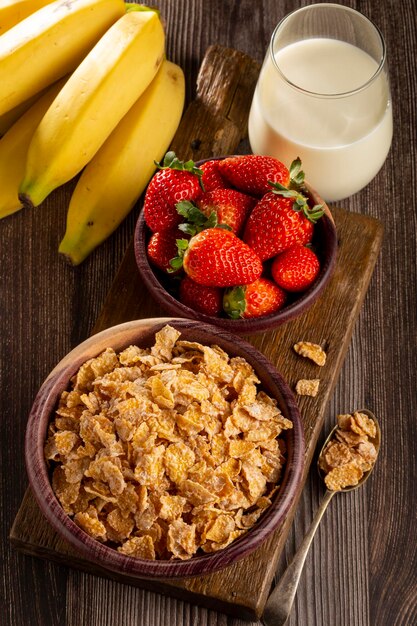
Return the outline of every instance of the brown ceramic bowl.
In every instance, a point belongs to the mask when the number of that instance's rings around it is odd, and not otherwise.
[[[26,465],[31,487],[41,510],[54,529],[78,551],[91,561],[109,570],[140,578],[173,578],[200,575],[216,571],[240,559],[253,551],[283,522],[300,486],[304,460],[304,442],[303,429],[298,409],[292,393],[280,375],[266,358],[251,345],[218,328],[190,320],[167,318],[155,318],[134,321],[119,325],[92,336],[69,353],[52,371],[42,386],[34,402],[28,421],[25,444]],[[254,527],[226,548],[217,552],[196,556],[187,561],[163,560],[150,561],[124,555],[92,538],[79,528],[63,510],[52,490],[49,471],[43,452],[48,426],[61,393],[68,388],[70,379],[87,359],[94,357],[107,347],[113,347],[117,352],[132,344],[147,347],[153,345],[155,332],[161,329],[168,322],[181,331],[183,339],[209,344],[217,344],[230,354],[244,357],[254,368],[265,390],[276,399],[284,416],[293,422],[293,429],[285,431],[287,458],[281,485],[272,504]]]
[[[216,317],[207,315],[194,310],[180,302],[177,295],[179,281],[174,279],[150,264],[146,252],[149,239],[152,233],[145,223],[143,209],[140,214],[136,226],[134,237],[134,247],[137,266],[140,274],[148,290],[161,307],[170,315],[192,319],[211,324],[236,333],[250,335],[270,330],[304,313],[318,298],[330,280],[335,265],[337,249],[337,237],[335,225],[329,209],[325,202],[310,186],[306,185],[312,205],[324,204],[325,214],[317,223],[313,240],[320,262],[320,272],[314,283],[303,293],[289,295],[287,303],[283,308],[273,314],[255,319],[246,319],[232,320],[226,316]],[[210,159],[206,159],[196,164],[199,165]]]

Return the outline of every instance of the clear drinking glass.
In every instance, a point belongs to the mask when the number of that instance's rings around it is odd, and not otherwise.
[[[366,17],[353,9],[335,4],[323,3],[308,6],[295,11],[284,18],[275,29],[262,68],[253,99],[249,119],[249,139],[253,153],[275,156],[288,166],[298,155],[301,159],[307,180],[326,201],[337,201],[356,193],[373,179],[385,161],[392,141],[392,110],[384,40],[378,28]]]

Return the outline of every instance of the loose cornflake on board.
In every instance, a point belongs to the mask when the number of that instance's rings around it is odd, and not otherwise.
[[[296,343],[293,347],[296,353],[306,358],[308,358],[318,365],[320,366],[324,366],[326,361],[326,354],[320,345],[310,342],[305,341],[301,341]]]
[[[345,414],[337,416],[338,426],[334,435],[328,443],[319,458],[319,466],[325,474],[325,483],[329,490],[336,491],[348,487],[353,487],[357,485],[365,472],[372,468],[377,458],[377,450],[375,446],[375,441],[370,441],[369,438],[375,440],[377,433],[375,422],[365,414],[357,411],[352,414]]]
[[[296,391],[298,395],[309,396],[313,397],[317,396],[319,390],[320,380],[318,379],[300,379],[296,384]]]
[[[285,462],[285,441],[279,436],[294,425],[282,416],[276,401],[258,387],[260,382],[250,364],[242,357],[231,357],[218,346],[180,340],[180,332],[168,325],[156,333],[154,345],[148,350],[132,345],[117,354],[111,347],[83,364],[71,381],[71,389],[62,393],[54,418],[50,424],[44,450],[45,457],[51,464],[53,489],[65,512],[89,535],[129,556],[145,559],[188,559],[198,552],[213,552],[224,548],[251,528],[270,505],[277,490]],[[366,430],[366,424],[357,419],[357,427]]]

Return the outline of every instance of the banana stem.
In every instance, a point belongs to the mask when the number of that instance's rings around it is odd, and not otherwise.
[[[141,11],[139,12],[151,11],[155,13],[160,17],[160,12],[158,9],[144,5],[132,2],[130,3],[125,3],[126,11],[126,13],[133,11]]]
[[[18,196],[20,201],[25,209],[33,209],[35,205],[32,201],[29,195],[25,193],[19,193]]]

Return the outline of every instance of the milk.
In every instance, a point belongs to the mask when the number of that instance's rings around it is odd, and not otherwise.
[[[363,188],[378,172],[386,158],[392,140],[392,113],[387,75],[383,70],[371,80],[378,68],[376,61],[361,49],[345,42],[332,39],[314,38],[292,43],[275,53],[276,62],[287,81],[274,65],[270,53],[266,57],[254,96],[249,118],[249,140],[254,153],[275,156],[288,166],[297,155],[301,158],[307,181],[328,201],[335,201],[349,196]],[[357,93],[346,93],[359,88]],[[369,81],[365,88],[359,89]]]

